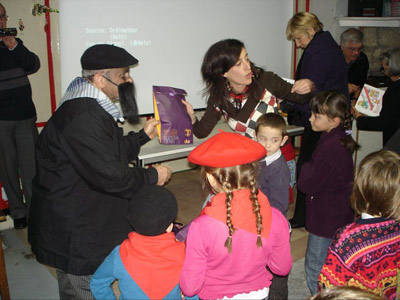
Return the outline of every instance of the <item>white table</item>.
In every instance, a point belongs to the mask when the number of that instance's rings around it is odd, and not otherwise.
[[[183,145],[168,145],[160,144],[157,137],[142,146],[137,161],[138,166],[142,167],[148,164],[170,160],[175,159],[187,157],[192,150],[197,146],[206,140],[210,137],[218,133],[220,129],[227,132],[233,132],[232,130],[226,122],[220,122],[213,130],[208,137],[201,139],[194,137],[193,144]],[[293,136],[300,135],[304,132],[304,127],[297,126],[293,126],[289,125],[287,131],[289,136]]]

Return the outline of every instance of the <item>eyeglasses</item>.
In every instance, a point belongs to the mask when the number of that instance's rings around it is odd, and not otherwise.
[[[348,49],[352,52],[360,52],[364,49],[361,47],[356,48],[354,47],[345,47]]]
[[[3,20],[9,21],[9,16],[5,14],[1,14],[0,17],[0,19],[5,19]]]

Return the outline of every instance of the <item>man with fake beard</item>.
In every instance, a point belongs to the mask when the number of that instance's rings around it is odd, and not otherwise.
[[[30,214],[28,235],[32,250],[39,262],[56,268],[61,299],[93,299],[89,285],[91,276],[109,253],[126,238],[130,230],[128,222],[128,203],[134,194],[144,185],[162,185],[170,179],[171,171],[168,167],[158,166],[149,169],[129,167],[129,162],[136,159],[143,144],[155,137],[157,121],[151,118],[138,133],[130,132],[124,136],[123,131],[116,123],[126,117],[128,121],[137,121],[138,117],[132,79],[129,73],[130,67],[138,63],[137,59],[121,48],[110,45],[95,45],[85,51],[81,58],[82,76],[73,80],[63,97],[60,105],[39,136],[36,150],[37,172],[33,182],[33,194]],[[114,102],[119,99],[121,103],[122,115]]]

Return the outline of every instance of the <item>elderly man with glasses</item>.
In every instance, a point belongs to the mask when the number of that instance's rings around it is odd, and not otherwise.
[[[10,213],[14,221],[14,229],[22,229],[27,227],[27,219],[32,191],[31,183],[35,173],[35,144],[38,134],[36,123],[36,110],[32,98],[32,91],[28,76],[38,71],[40,64],[39,58],[25,47],[20,39],[10,35],[0,36],[0,181],[3,185],[9,201]],[[0,29],[7,28],[8,17],[4,6],[0,2]]]
[[[363,33],[359,30],[355,28],[349,28],[341,34],[340,39],[340,46],[348,67],[348,87],[350,99],[357,99],[361,91],[362,86],[366,83],[368,75],[369,63],[367,56],[362,52],[363,48]]]

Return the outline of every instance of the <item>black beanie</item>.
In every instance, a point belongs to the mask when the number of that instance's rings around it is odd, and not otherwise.
[[[151,186],[145,186],[131,199],[129,209],[129,221],[134,230],[138,233],[145,236],[155,236],[164,233],[168,227],[175,219],[177,215],[177,202],[175,196],[170,191],[165,188],[160,186],[153,185]]]
[[[130,54],[124,49],[113,45],[105,44],[99,44],[89,47],[83,54],[81,58],[81,65],[83,70],[99,70],[117,68],[121,68],[131,66],[137,64],[138,60]]]

